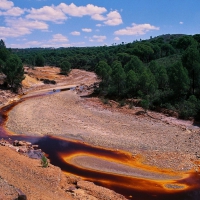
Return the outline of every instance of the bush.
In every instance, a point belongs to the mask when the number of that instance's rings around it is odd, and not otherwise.
[[[47,166],[48,168],[48,159],[43,155],[41,159],[41,163],[42,167],[46,168]]]
[[[120,102],[119,100],[119,107],[121,107],[125,106],[125,100],[123,98]]]
[[[197,114],[199,110],[199,100],[197,100],[197,98],[193,95],[191,95],[188,100],[183,100],[185,101],[181,102],[177,105],[179,112],[179,114],[180,118],[185,119],[189,119],[191,117],[195,117]]]
[[[109,104],[109,100],[106,98],[101,98],[102,103],[105,104]]]

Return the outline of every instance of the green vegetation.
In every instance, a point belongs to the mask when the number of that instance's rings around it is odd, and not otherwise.
[[[42,167],[46,168],[47,166],[48,168],[49,162],[48,164],[48,159],[43,155],[41,159],[41,163]]]
[[[44,60],[44,65],[57,66],[61,68],[61,73],[66,74],[73,68],[84,69],[90,71],[94,71],[102,80],[99,87],[95,92],[107,99],[114,99],[119,101],[123,99],[132,98],[136,98],[141,100],[141,104],[145,110],[150,109],[155,109],[158,107],[172,109],[177,112],[181,118],[192,118],[200,119],[200,109],[199,105],[200,95],[200,34],[192,35],[180,35],[182,34],[173,35],[167,34],[146,40],[136,41],[126,44],[123,42],[119,45],[95,47],[86,47],[78,48],[74,47],[54,49],[52,48],[12,49],[12,52],[18,55],[24,64],[31,65],[36,65],[36,56],[40,55]],[[2,53],[0,67],[5,59]]]
[[[65,59],[62,63],[61,61],[60,68],[60,73],[64,75],[68,75],[69,71],[70,73],[71,68],[71,64],[66,60]]]
[[[5,83],[4,81],[4,86],[9,87],[14,91],[17,92],[20,87],[21,89],[21,83],[24,78],[24,70],[21,59],[15,54],[11,54],[9,50],[6,49],[5,43],[4,43],[2,39],[0,42],[0,72],[5,74],[6,76]]]

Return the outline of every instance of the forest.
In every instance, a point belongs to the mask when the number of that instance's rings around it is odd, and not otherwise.
[[[56,66],[61,68],[61,73],[66,74],[73,68],[82,69],[95,72],[101,80],[99,87],[95,90],[95,94],[99,95],[105,99],[114,99],[120,101],[127,99],[140,99],[141,106],[145,109],[157,110],[159,108],[165,108],[177,112],[182,119],[190,119],[194,118],[196,121],[200,121],[200,34],[191,35],[175,34],[167,34],[145,40],[135,41],[131,43],[122,43],[118,45],[93,47],[88,47],[50,48],[11,49],[6,50],[21,60],[23,64],[30,67],[47,65],[52,66]],[[0,61],[1,71],[5,72],[5,62],[7,62],[0,52]]]

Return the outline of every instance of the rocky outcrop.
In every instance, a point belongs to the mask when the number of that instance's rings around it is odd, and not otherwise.
[[[76,194],[76,193],[81,190],[85,192],[84,193],[88,194],[98,199],[99,200],[112,200],[116,199],[119,200],[123,200],[127,199],[123,196],[119,194],[118,194],[111,190],[100,186],[95,185],[93,182],[83,181],[78,181],[77,186],[78,190],[76,191],[75,189],[74,193]]]
[[[12,144],[8,141],[3,139],[0,140],[0,145],[2,146],[6,146],[11,148],[12,149],[29,157],[35,159],[41,159],[44,154],[41,150],[42,149],[37,149],[38,147],[38,145],[32,145],[30,142],[22,141],[15,140]]]

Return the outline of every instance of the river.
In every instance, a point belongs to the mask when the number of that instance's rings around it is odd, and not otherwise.
[[[69,162],[67,158],[77,154],[93,156],[100,159],[105,158],[103,161],[112,160],[112,162],[123,163],[126,167],[127,163],[133,163],[134,166],[135,159],[131,157],[129,153],[106,149],[101,148],[88,145],[82,142],[69,140],[53,136],[35,137],[23,135],[11,135],[6,130],[4,126],[8,116],[9,111],[16,105],[27,100],[25,98],[4,107],[0,111],[0,138],[11,138],[11,140],[23,140],[31,142],[38,145],[48,156],[52,164],[60,167],[62,171],[82,177],[85,180],[91,181],[97,184],[113,190],[123,195],[129,199],[140,200],[150,200],[154,199],[165,200],[200,200],[200,173],[194,173],[186,174],[186,176],[178,179],[163,179],[156,180],[154,179],[135,176],[126,175],[81,167]],[[38,98],[36,96],[28,98]],[[44,95],[52,95],[46,93]],[[147,173],[151,173],[151,171],[147,171]]]

